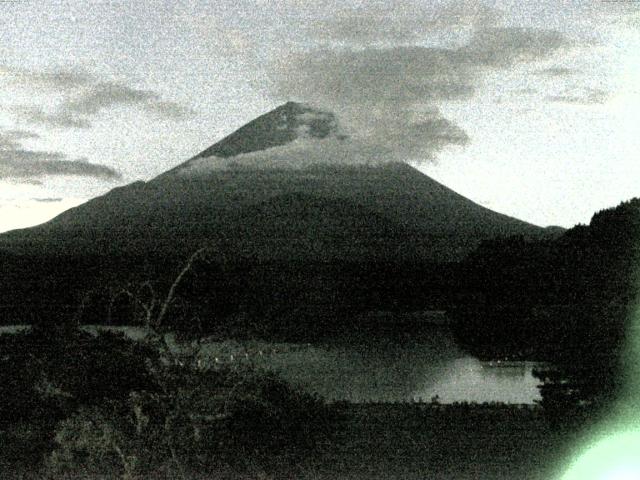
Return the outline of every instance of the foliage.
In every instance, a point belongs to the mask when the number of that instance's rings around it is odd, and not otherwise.
[[[596,213],[589,226],[577,226],[555,240],[529,241],[522,238],[505,239],[486,243],[467,259],[465,268],[482,301],[464,306],[456,311],[456,336],[472,351],[484,357],[517,357],[551,361],[556,365],[551,369],[537,372],[544,384],[541,389],[543,404],[549,412],[560,417],[578,406],[592,408],[594,412],[607,406],[620,390],[620,358],[629,328],[630,310],[637,296],[637,267],[640,263],[640,199],[634,199],[615,208]]]
[[[0,336],[2,347],[0,394],[3,430],[14,433],[4,437],[5,449],[17,451],[29,442],[37,446],[31,457],[33,461],[46,457],[46,473],[53,475],[115,475],[124,478],[153,477],[178,478],[192,472],[246,471],[251,468],[267,471],[286,461],[290,467],[298,456],[309,454],[319,440],[329,434],[330,411],[321,400],[298,391],[270,374],[242,368],[201,369],[193,356],[178,356],[168,347],[165,335],[152,336],[152,346],[126,339],[122,334],[103,332],[95,336],[73,328],[44,330],[36,328],[29,332]],[[17,426],[29,437],[20,443]]]
[[[41,409],[56,410],[61,416],[80,405],[92,405],[106,398],[120,400],[132,388],[152,388],[152,379],[145,367],[145,360],[158,358],[158,353],[152,348],[126,339],[123,334],[104,332],[97,336],[73,328],[36,326],[30,330],[16,334],[0,336],[0,402],[8,408],[0,410],[0,423],[37,417]]]

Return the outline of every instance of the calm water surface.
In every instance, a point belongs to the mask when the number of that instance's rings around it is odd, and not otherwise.
[[[430,400],[437,395],[441,403],[463,402],[480,402],[533,403],[540,398],[537,379],[531,374],[536,365],[532,362],[515,362],[505,366],[492,366],[466,354],[457,347],[450,332],[444,327],[434,327],[428,335],[410,341],[360,340],[324,345],[281,345],[275,350],[264,351],[261,355],[251,354],[256,365],[276,372],[289,381],[331,400],[345,400],[357,402],[376,401],[397,401]],[[215,346],[211,345],[210,356],[217,355]]]

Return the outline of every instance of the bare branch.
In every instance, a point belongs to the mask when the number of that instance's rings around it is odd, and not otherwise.
[[[175,294],[177,288],[186,274],[190,271],[194,263],[207,249],[203,247],[195,252],[189,259],[185,266],[175,279],[171,286],[163,304],[160,311],[155,323],[158,328],[161,325],[171,304],[173,301]]]

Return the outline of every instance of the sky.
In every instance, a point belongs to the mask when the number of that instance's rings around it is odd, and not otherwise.
[[[512,0],[437,1],[221,0],[204,1],[150,0],[143,2],[95,0],[3,0],[0,4],[0,231],[38,224],[79,203],[133,181],[148,180],[181,163],[259,115],[291,99],[334,112],[344,130],[360,140],[358,144],[407,162],[463,195],[487,207],[541,226],[587,224],[594,212],[640,195],[640,121],[640,1]]]

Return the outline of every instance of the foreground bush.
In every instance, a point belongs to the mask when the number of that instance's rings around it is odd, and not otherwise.
[[[38,330],[1,338],[3,351],[0,394],[5,450],[15,452],[15,460],[23,460],[25,444],[32,444],[31,461],[40,460],[44,475],[71,478],[104,476],[126,478],[191,478],[195,473],[217,475],[227,472],[232,476],[253,471],[272,473],[291,469],[298,459],[310,453],[321,439],[329,434],[330,412],[321,400],[295,390],[273,375],[244,368],[201,369],[190,362],[176,359],[157,345],[153,348],[128,340],[122,334],[100,333],[97,337],[72,329],[44,334]]]

